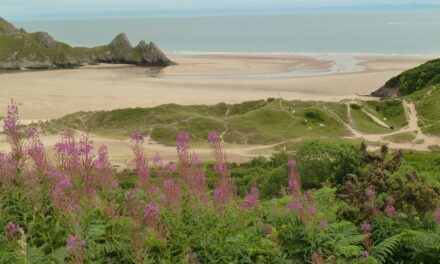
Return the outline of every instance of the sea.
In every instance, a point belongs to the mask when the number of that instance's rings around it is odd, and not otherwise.
[[[56,39],[74,46],[92,47],[109,43],[119,32],[125,32],[134,46],[141,40],[153,41],[163,50],[168,53],[219,52],[258,53],[347,53],[413,55],[440,55],[440,9],[417,9],[415,10],[379,10],[309,11],[245,14],[175,15],[139,17],[117,17],[50,19],[24,19],[12,21],[16,26],[22,27],[29,32],[38,31],[47,31]]]

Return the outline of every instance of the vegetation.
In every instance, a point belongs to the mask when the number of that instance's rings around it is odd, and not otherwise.
[[[391,127],[398,129],[403,127],[407,125],[407,120],[405,110],[403,104],[401,100],[382,100],[380,101],[367,101],[363,102],[363,105],[367,111],[374,115],[378,117]]]
[[[350,104],[351,112],[351,116],[353,124],[357,129],[358,130],[362,132],[373,134],[385,133],[390,132],[390,128],[386,127],[383,126],[377,123],[369,116],[364,112],[362,107],[360,105],[356,104]]]
[[[433,85],[440,84],[440,59],[436,59],[425,63],[417,67],[404,72],[401,74],[391,79],[385,84],[384,88],[395,90],[397,95],[402,96],[409,95],[413,93],[424,89],[429,87]]]
[[[365,145],[356,148],[346,143],[340,145],[323,142],[307,142],[294,154],[278,153],[269,160],[259,158],[241,165],[227,163],[219,135],[215,131],[208,134],[208,142],[212,149],[214,162],[202,164],[189,147],[189,134],[179,131],[176,145],[178,161],[165,164],[158,155],[147,161],[143,146],[144,140],[141,132],[132,132],[133,169],[116,174],[112,170],[106,146],[101,146],[96,154],[93,144],[86,134],[77,141],[71,133],[66,133],[55,147],[55,160],[49,160],[36,128],[32,127],[25,131],[19,126],[17,105],[11,104],[4,122],[5,135],[12,151],[0,154],[0,225],[5,229],[0,234],[0,263],[7,263],[392,263],[436,263],[440,261],[440,184],[432,176],[439,175],[438,171],[429,176],[427,170],[437,171],[439,166],[428,168],[422,162],[438,161],[437,155],[426,159],[423,153],[409,153],[407,159],[404,152],[389,153],[385,146],[376,154],[367,151]],[[309,114],[308,118],[321,118],[321,115]],[[419,167],[424,171],[421,175],[417,172]],[[275,106],[268,102],[269,109]]]
[[[376,123],[365,111],[381,120],[385,116],[389,125],[394,124],[397,129],[406,123],[406,117],[401,102],[366,102],[365,105],[356,104],[357,108],[351,110],[351,118],[348,117],[347,107],[346,103],[333,103],[290,101],[278,99],[269,99],[229,105],[224,103],[210,106],[202,105],[183,106],[171,104],[150,108],[143,108],[121,109],[110,111],[88,112],[80,112],[39,124],[44,133],[56,134],[69,129],[88,131],[107,137],[122,138],[128,137],[131,131],[138,130],[149,136],[160,143],[167,145],[174,145],[174,139],[181,130],[187,131],[195,143],[206,143],[206,138],[211,130],[215,130],[222,134],[223,141],[227,143],[254,144],[264,144],[285,143],[293,138],[339,138],[350,134],[346,127],[350,119],[358,130],[368,133],[386,133],[392,130]],[[382,110],[389,105],[392,105],[391,110]],[[374,105],[378,110],[371,110]]]
[[[440,136],[440,85],[434,86],[419,93],[414,94],[411,98],[416,100],[416,107],[418,112],[419,118],[419,125],[424,133]]]

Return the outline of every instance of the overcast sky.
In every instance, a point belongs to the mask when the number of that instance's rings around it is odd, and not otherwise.
[[[164,14],[170,11],[184,13],[186,10],[209,9],[213,11],[218,10],[230,10],[246,12],[253,10],[263,10],[267,9],[276,10],[280,10],[300,8],[344,7],[363,5],[384,5],[388,4],[392,5],[409,4],[438,4],[440,0],[0,0],[0,15],[10,19],[19,18],[41,18],[67,15],[71,16],[98,15],[106,15],[109,11],[112,15],[127,12],[150,12],[154,10],[164,11]]]

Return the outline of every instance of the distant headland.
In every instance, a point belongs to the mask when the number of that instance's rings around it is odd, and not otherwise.
[[[73,68],[88,64],[106,63],[117,64],[130,64],[142,66],[166,66],[174,64],[153,42],[148,43],[141,41],[137,46],[133,47],[129,41],[125,33],[121,33],[112,40],[110,44],[91,48],[77,47],[72,47],[65,43],[57,41],[46,32],[41,32],[29,33],[22,29],[18,29],[12,24],[0,17],[0,70],[50,69],[63,68]]]

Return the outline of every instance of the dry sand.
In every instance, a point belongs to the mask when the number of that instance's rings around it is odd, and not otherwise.
[[[216,54],[218,55],[170,55],[179,64],[162,70],[120,65],[109,65],[89,66],[81,69],[23,72],[0,74],[0,109],[4,109],[12,97],[22,103],[22,119],[46,119],[55,118],[78,111],[97,110],[105,110],[130,107],[150,107],[167,103],[188,104],[213,104],[221,102],[234,103],[271,97],[282,97],[286,99],[315,100],[333,101],[348,98],[355,98],[357,94],[368,94],[381,86],[387,79],[407,69],[418,65],[430,59],[426,57],[364,56],[340,56],[270,55]]]

